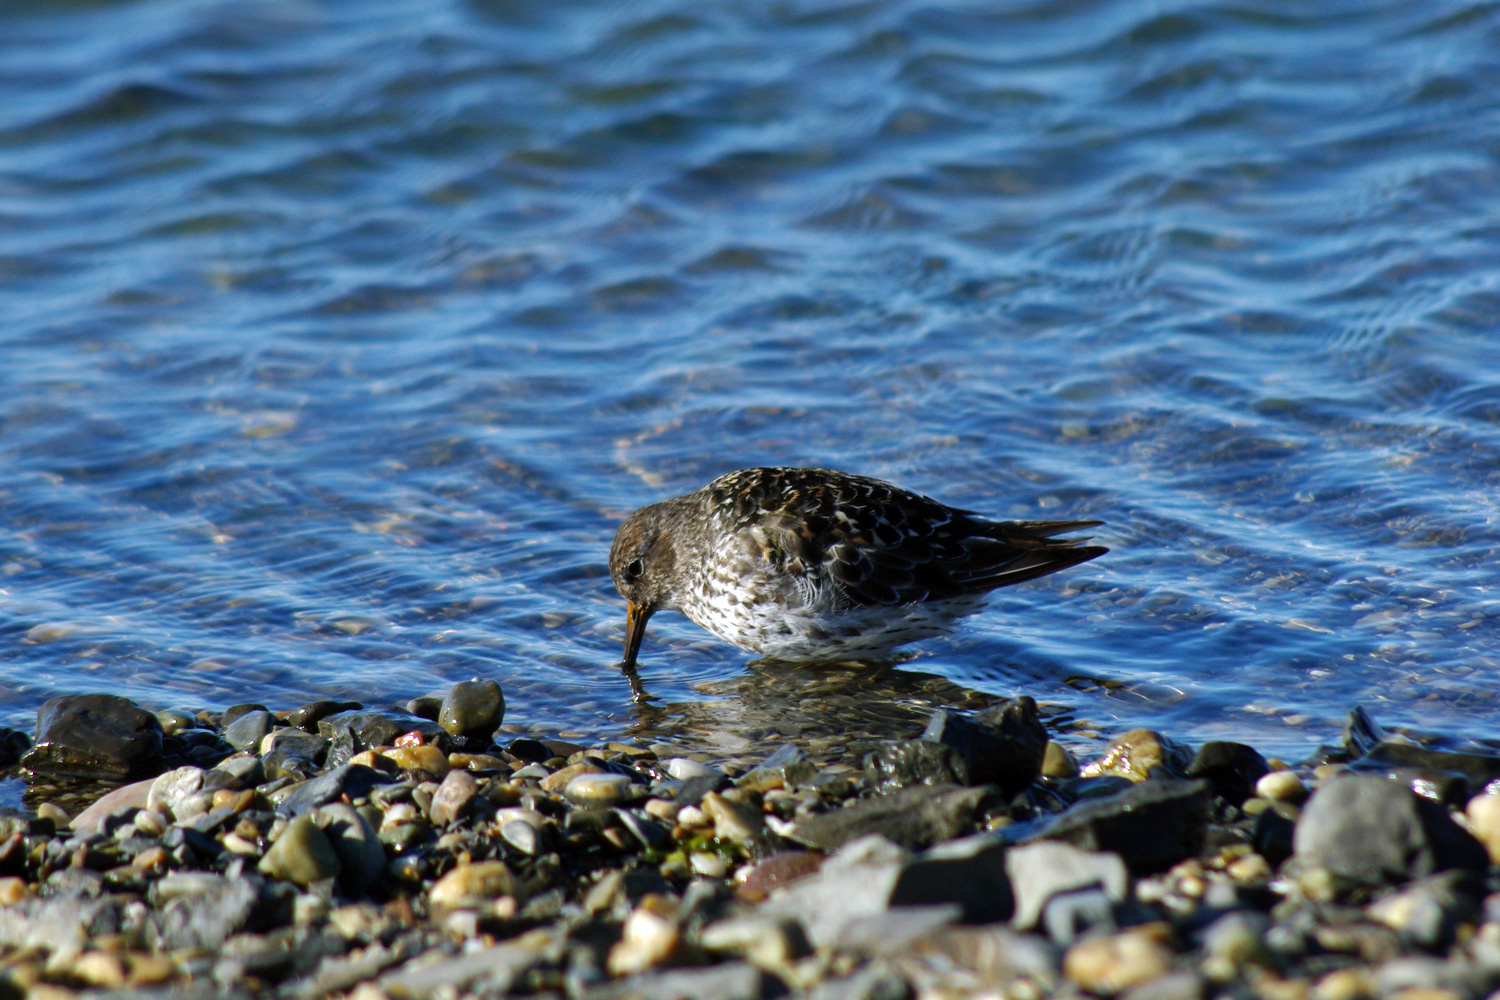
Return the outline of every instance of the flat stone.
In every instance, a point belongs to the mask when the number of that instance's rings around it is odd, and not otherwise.
[[[71,820],[70,827],[75,833],[82,834],[92,833],[99,829],[105,818],[117,812],[123,813],[145,808],[154,779],[145,779],[114,789],[97,800]]]
[[[266,875],[305,887],[326,878],[337,877],[341,871],[341,862],[329,839],[309,815],[299,815],[292,819],[258,864],[259,870]]]
[[[65,695],[48,700],[37,710],[36,745],[24,754],[21,764],[34,772],[66,776],[136,778],[153,775],[161,769],[163,733],[155,715],[114,694]]]
[[[1013,925],[1026,931],[1036,927],[1049,900],[1056,894],[1097,886],[1103,889],[1110,903],[1121,904],[1128,898],[1130,889],[1129,874],[1122,859],[1115,853],[1085,851],[1066,843],[1041,841],[1012,848],[1005,857],[1005,868],[1016,903]]]
[[[1009,919],[1013,913],[1013,896],[1006,870],[1007,844],[992,834],[977,834],[940,844],[904,862],[889,897],[890,905],[904,907],[957,905],[965,923],[980,924]]]
[[[455,769],[446,774],[433,796],[429,812],[432,823],[437,826],[446,826],[467,815],[471,809],[478,790],[478,781],[467,771]]]
[[[502,723],[505,707],[505,699],[500,685],[492,679],[476,679],[455,684],[443,701],[437,719],[440,726],[454,736],[489,739]]]
[[[972,788],[937,785],[914,787],[858,801],[844,808],[799,819],[788,835],[806,845],[825,850],[834,850],[872,832],[910,849],[919,850],[941,841],[949,840],[970,832],[982,807],[997,794],[993,787],[983,786]]]
[[[1133,874],[1146,874],[1159,871],[1200,852],[1204,842],[1209,806],[1209,787],[1204,780],[1187,781],[1147,781],[1108,798],[1084,800],[1036,827],[1020,831],[1027,840],[1044,839],[1065,841],[1085,850],[1112,852],[1119,855]],[[1017,835],[1009,829],[1006,836]]]
[[[1350,765],[1354,770],[1387,773],[1400,770],[1411,770],[1441,772],[1464,778],[1470,789],[1479,790],[1500,779],[1500,756],[1470,752],[1447,751],[1402,743],[1382,742],[1369,749],[1365,755]]]
[[[269,711],[255,710],[246,713],[224,728],[223,739],[237,750],[253,752],[257,750],[264,739],[274,728],[276,719]]]
[[[296,787],[278,804],[278,811],[291,815],[296,815],[337,800],[346,795],[351,799],[357,799],[368,795],[371,789],[378,785],[391,783],[393,779],[377,769],[360,765],[345,764],[324,773]]]
[[[544,958],[542,934],[533,934],[434,962],[429,954],[424,954],[379,978],[379,987],[387,995],[398,1000],[438,996],[455,996],[468,992],[485,996],[498,996],[507,994],[517,979]]]
[[[311,732],[316,732],[317,724],[323,719],[340,712],[355,711],[364,708],[360,702],[324,699],[308,703],[293,711],[287,716],[286,721],[289,725]]]
[[[701,968],[680,969],[642,974],[600,985],[587,993],[589,1000],[729,1000],[760,1000],[773,995],[772,983],[780,984],[766,973],[747,962],[728,962]]]
[[[764,791],[776,788],[791,788],[812,778],[816,770],[801,748],[789,742],[776,749],[759,765],[734,782],[737,786],[755,791]]]
[[[1345,773],[1327,782],[1313,795],[1296,824],[1294,839],[1295,855],[1304,866],[1318,866],[1342,876],[1362,882],[1405,881],[1456,867],[1482,874],[1489,865],[1488,853],[1474,837],[1454,823],[1443,806],[1414,794],[1405,786],[1377,776]]]
[[[760,897],[776,888],[787,885],[817,873],[821,868],[824,855],[811,851],[784,851],[770,856],[756,864],[745,873],[739,884],[741,892]]]
[[[394,746],[397,739],[409,732],[420,733],[424,742],[436,745],[445,752],[453,750],[452,737],[434,721],[393,709],[362,709],[336,713],[321,719],[317,724],[318,734],[330,740],[326,763],[331,766],[344,764],[356,753],[377,747]]]

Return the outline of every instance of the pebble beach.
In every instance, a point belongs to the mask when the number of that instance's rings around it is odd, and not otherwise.
[[[323,700],[288,710],[241,704],[222,712],[150,711],[114,694],[63,695],[40,708],[36,733],[4,733],[11,770],[28,780],[28,809],[0,817],[0,995],[22,997],[524,997],[673,1000],[1117,997],[1140,1000],[1256,997],[1271,1000],[1483,1000],[1500,982],[1500,755],[1438,749],[1385,730],[1360,708],[1312,759],[1285,763],[1228,740],[1190,746],[1145,728],[1090,747],[1048,727],[1046,707],[1023,695],[973,710],[934,708],[922,729],[855,755],[785,742],[730,759],[627,739],[592,745],[506,732],[501,686],[480,679],[395,707]]]

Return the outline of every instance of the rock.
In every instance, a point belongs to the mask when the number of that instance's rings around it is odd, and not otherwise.
[[[1085,851],[1066,843],[1040,841],[1011,849],[1005,859],[1005,869],[1015,900],[1015,914],[1011,922],[1019,929],[1029,930],[1037,926],[1047,902],[1056,894],[1097,886],[1103,889],[1110,904],[1122,904],[1129,897],[1130,879],[1124,863],[1117,854]]]
[[[356,898],[365,894],[380,884],[386,873],[387,857],[375,830],[365,818],[353,807],[340,803],[334,803],[319,807],[311,813],[312,820],[324,833],[339,861],[339,883],[345,893]]]
[[[400,746],[382,752],[381,756],[401,769],[414,772],[421,772],[437,780],[444,778],[451,769],[447,752],[432,744],[420,744],[416,745]]]
[[[162,729],[155,716],[122,697],[107,694],[67,695],[48,700],[37,710],[36,745],[23,756],[21,764],[36,773],[64,776],[130,778],[152,776],[162,768]]]
[[[545,931],[540,931],[473,951],[435,960],[432,953],[425,951],[399,968],[381,977],[377,994],[397,999],[457,996],[466,994],[486,997],[507,995],[520,977],[544,958]],[[357,989],[349,995],[355,1000],[361,995]]]
[[[299,815],[291,820],[257,865],[259,870],[268,876],[305,887],[324,879],[338,876],[342,869],[340,860],[328,838],[309,815]]]
[[[964,788],[953,786],[936,785],[915,787],[858,801],[842,809],[808,816],[798,821],[788,835],[806,845],[825,850],[833,850],[871,833],[878,833],[895,843],[916,850],[971,832],[982,807],[997,794],[993,787]]]
[[[968,785],[970,774],[968,765],[956,750],[944,744],[923,740],[889,741],[867,754],[863,761],[867,779],[872,786],[881,790],[908,788],[917,785]]]
[[[1200,1000],[1209,995],[1207,984],[1197,972],[1188,970],[1170,972],[1131,988],[1120,995],[1120,1000]],[[1337,1000],[1314,992],[1315,1000]],[[1357,1000],[1353,997],[1346,1000]]]
[[[1112,933],[1119,928],[1115,920],[1115,903],[1103,888],[1094,886],[1054,894],[1047,901],[1043,909],[1040,922],[1048,937],[1060,945],[1067,946],[1086,934]]]
[[[243,932],[258,932],[282,925],[289,919],[296,890],[283,884],[269,882],[257,875],[249,874],[233,879],[217,877],[211,880],[195,878],[194,882],[162,891],[158,883],[157,895],[163,901],[147,922],[147,935],[152,947],[163,951],[183,949],[219,950],[230,937]]]
[[[714,825],[714,836],[720,840],[740,845],[750,855],[757,858],[769,856],[772,850],[769,834],[762,814],[757,810],[745,804],[728,800],[715,791],[705,794],[701,808]]]
[[[1113,774],[1141,783],[1154,776],[1153,772],[1175,778],[1183,777],[1193,757],[1187,748],[1149,729],[1136,729],[1123,734],[1111,743],[1100,760],[1083,769],[1084,776]]]
[[[409,732],[420,733],[424,742],[436,745],[445,752],[452,750],[452,738],[437,722],[403,712],[387,709],[364,709],[336,713],[319,720],[317,724],[318,734],[329,740],[326,762],[329,766],[343,765],[357,752],[383,746],[394,746],[397,738]]]
[[[1052,943],[1036,934],[1023,934],[1003,926],[991,925],[984,927],[955,926],[942,930],[923,943],[924,952],[952,966],[972,971],[976,978],[992,988],[1005,987],[1005,996],[1024,996],[1051,995],[1058,993],[1062,954]],[[1022,989],[1012,992],[1010,984],[1023,977],[1030,982],[1022,985]]]
[[[227,728],[246,715],[256,712],[270,712],[267,707],[258,703],[246,703],[234,705],[228,708],[221,714],[218,720],[218,724],[221,729]]]
[[[306,704],[290,713],[286,718],[287,724],[309,732],[316,732],[317,724],[323,719],[341,712],[356,711],[364,707],[359,702],[331,700],[318,700]]]
[[[1114,852],[1120,856],[1132,873],[1145,874],[1161,870],[1199,853],[1203,846],[1208,814],[1209,794],[1207,782],[1199,781],[1146,781],[1109,798],[1084,800],[1041,824],[1025,839],[1045,839],[1065,841],[1086,850]]]
[[[1064,956],[1063,970],[1068,979],[1084,990],[1105,996],[1110,996],[1160,977],[1171,970],[1173,954],[1169,944],[1171,933],[1169,926],[1161,923],[1143,925],[1109,936],[1085,939],[1071,946]]]
[[[1426,949],[1435,951],[1452,945],[1460,925],[1474,921],[1480,912],[1484,886],[1473,872],[1454,870],[1430,876],[1378,900],[1366,908],[1371,919],[1401,933],[1408,940]]]
[[[1483,874],[1489,863],[1488,854],[1478,841],[1452,821],[1443,806],[1413,794],[1408,788],[1380,777],[1350,773],[1331,779],[1314,794],[1296,823],[1294,851],[1302,865],[1322,867],[1338,875],[1361,882],[1404,881],[1455,867]]]
[[[475,679],[455,684],[442,703],[437,720],[441,727],[453,736],[489,739],[499,727],[503,719],[505,700],[500,685],[492,679]]]
[[[1044,752],[1041,774],[1045,777],[1059,779],[1069,779],[1077,777],[1079,773],[1079,766],[1072,753],[1060,744],[1049,740]]]
[[[590,761],[581,761],[575,764],[565,766],[549,774],[540,781],[540,786],[543,791],[556,794],[562,793],[573,779],[581,775],[606,773],[603,768]]]
[[[211,809],[212,793],[220,789],[237,787],[239,783],[230,773],[216,770],[209,771],[193,766],[186,766],[163,773],[153,780],[148,792],[146,808],[163,812],[178,819],[184,819]]]
[[[242,715],[231,724],[224,727],[223,739],[237,750],[242,751],[254,752],[259,748],[262,741],[275,727],[275,718],[270,712],[262,710],[252,710]]]
[[[779,982],[748,962],[729,962],[702,968],[680,969],[631,976],[620,981],[604,984],[589,993],[590,1000],[706,1000],[761,1000],[782,993]]]
[[[793,744],[784,744],[767,757],[762,763],[738,779],[735,784],[739,787],[753,791],[762,792],[777,788],[791,788],[809,781],[816,774],[816,769],[801,748]]]
[[[1243,803],[1254,791],[1258,780],[1268,773],[1269,768],[1263,756],[1251,747],[1235,742],[1211,741],[1201,746],[1186,769],[1188,778],[1203,778],[1209,781],[1216,795],[1237,806]]]
[[[114,789],[97,800],[71,820],[70,827],[77,834],[88,834],[100,829],[105,818],[118,812],[122,814],[145,808],[154,779],[144,779],[139,781]]]
[[[669,897],[652,894],[646,897],[630,913],[623,926],[621,940],[608,952],[607,969],[612,976],[632,975],[654,967],[673,963],[686,950],[686,943],[682,936],[679,924],[676,904]]]
[[[570,779],[564,789],[564,795],[570,801],[585,807],[609,807],[618,805],[628,800],[632,795],[631,780],[623,775],[592,773],[579,773]]]
[[[1479,790],[1500,779],[1500,756],[1467,752],[1446,751],[1402,743],[1382,742],[1370,748],[1364,756],[1351,765],[1355,770],[1379,773],[1389,773],[1398,771],[1435,772],[1461,777],[1471,789]]]
[[[1268,772],[1256,782],[1255,791],[1257,796],[1275,802],[1285,802],[1298,806],[1305,801],[1309,793],[1307,787],[1295,772],[1289,770]]]
[[[1386,740],[1386,733],[1368,714],[1362,707],[1357,706],[1348,714],[1341,738],[1341,745],[1350,758],[1355,759],[1362,757],[1380,743]]]
[[[294,788],[279,804],[278,810],[289,815],[296,815],[337,800],[346,794],[351,800],[366,796],[374,786],[390,783],[392,779],[379,770],[361,765],[345,764],[328,771]]]
[[[471,809],[478,790],[478,781],[466,771],[454,769],[447,773],[433,796],[429,812],[432,823],[437,826],[446,826],[467,815]]]
[[[889,905],[909,907],[956,904],[964,921],[968,923],[988,923],[1009,919],[1013,912],[1012,890],[1006,872],[1006,845],[1001,839],[989,834],[979,834],[940,844],[904,863],[889,896]]]
[[[920,739],[952,747],[968,767],[968,777],[964,784],[997,785],[1005,796],[1014,795],[1032,783],[1040,774],[1047,741],[1046,729],[1040,721],[1034,699],[1024,696],[1008,700],[979,713],[971,720],[941,709],[934,713]]]
[[[429,904],[436,910],[451,910],[489,905],[502,896],[517,898],[518,903],[524,902],[525,895],[520,884],[509,867],[503,861],[479,861],[466,864],[460,864],[436,882],[429,893]]]
[[[1216,962],[1225,971],[1233,975],[1248,965],[1255,965],[1267,970],[1275,971],[1279,963],[1264,941],[1271,920],[1263,914],[1251,911],[1234,911],[1221,916],[1203,931],[1203,947],[1209,961]]]
[[[541,837],[539,831],[533,826],[524,822],[514,820],[504,823],[501,827],[501,836],[509,844],[523,854],[534,857],[540,853],[541,847]]]
[[[717,779],[722,777],[722,773],[717,769],[705,764],[685,758],[673,758],[666,761],[665,768],[670,777],[684,781],[696,778],[708,778]]]
[[[8,768],[19,762],[24,755],[32,747],[32,741],[26,733],[7,727],[0,727],[0,768]]]
[[[737,877],[741,893],[753,899],[762,897],[773,889],[790,884],[818,872],[823,864],[823,855],[810,851],[784,851],[770,856],[748,869],[742,869],[742,874]]]
[[[1493,864],[1500,864],[1500,794],[1486,794],[1473,797],[1467,804],[1465,812],[1472,833],[1486,849]],[[75,820],[75,829],[79,821]]]
[[[835,951],[851,952],[873,957],[898,956],[918,940],[928,938],[941,929],[958,921],[962,915],[962,908],[956,904],[918,906],[901,906],[851,921],[842,928],[834,945]]]
[[[812,952],[799,924],[792,921],[755,915],[729,918],[705,926],[698,937],[701,946],[711,952],[734,955],[745,958],[757,967],[775,972],[783,972]]]

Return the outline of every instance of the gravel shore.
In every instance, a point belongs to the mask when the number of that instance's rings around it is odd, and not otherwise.
[[[504,696],[494,681],[473,681],[396,708],[323,701],[279,713],[251,704],[219,712],[151,711],[106,693],[55,698],[40,709],[35,734],[0,732],[0,752],[28,778],[33,811],[0,816],[0,996],[556,997],[745,1000],[791,995],[827,1000],[1051,997],[1482,1000],[1500,983],[1500,756],[1438,750],[1387,733],[1356,708],[1338,743],[1291,767],[1232,741],[1187,747],[1149,730],[1127,732],[1082,766],[1050,735],[1033,700],[1021,696],[975,712],[935,709],[924,731],[843,760],[784,742],[731,761],[626,741],[590,746],[503,732]],[[113,789],[81,810],[61,790],[78,780]]]

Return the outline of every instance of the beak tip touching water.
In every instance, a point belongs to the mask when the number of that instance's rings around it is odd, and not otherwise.
[[[624,656],[621,666],[625,669],[630,670],[635,668],[640,647],[644,637],[646,625],[651,615],[653,609],[628,601],[627,606],[626,628],[624,643]]]

